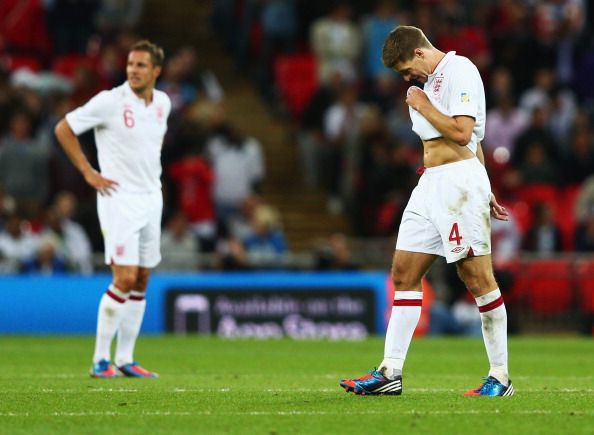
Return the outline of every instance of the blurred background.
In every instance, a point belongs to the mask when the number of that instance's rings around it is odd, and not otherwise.
[[[159,277],[183,273],[185,289],[206,276],[219,277],[202,285],[236,289],[226,278],[242,271],[242,285],[255,279],[243,295],[275,287],[264,278],[273,276],[277,286],[294,286],[304,272],[314,279],[301,284],[312,298],[322,297],[326,285],[340,291],[375,273],[369,302],[371,332],[383,332],[383,313],[391,294],[386,281],[401,216],[422,164],[421,140],[412,132],[404,95],[409,84],[382,66],[381,51],[386,34],[399,24],[419,26],[437,48],[467,56],[478,66],[485,84],[488,112],[484,149],[494,193],[511,212],[511,222],[493,221],[493,261],[509,312],[511,332],[594,332],[594,3],[590,0],[345,1],[267,0],[1,0],[0,5],[0,275],[0,289],[13,292],[30,285],[39,292],[85,286],[98,277],[108,284],[94,194],[65,156],[52,133],[56,121],[100,91],[123,83],[128,48],[145,37],[165,47],[166,61],[157,87],[170,95],[173,106],[162,156],[164,202],[162,260],[154,286],[162,289],[154,331],[183,329],[218,330],[211,312],[207,321],[199,314],[216,302],[210,297],[184,304],[169,297],[177,281],[160,282]],[[451,266],[439,260],[426,279],[423,333],[481,335],[478,313]],[[92,132],[80,137],[90,161],[98,166]],[[318,312],[320,322],[330,319],[334,304]],[[334,300],[344,316],[358,312]],[[54,331],[42,323],[25,331]],[[175,317],[182,304],[193,314]],[[21,329],[6,324],[0,330],[8,333]],[[95,299],[86,297],[91,311],[95,311]]]

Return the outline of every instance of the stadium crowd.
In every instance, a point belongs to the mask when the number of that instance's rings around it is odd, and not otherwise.
[[[293,122],[295,143],[301,152],[304,183],[327,189],[329,212],[346,214],[352,219],[354,235],[361,237],[393,237],[410,192],[416,183],[421,154],[419,140],[412,131],[404,97],[408,85],[381,65],[381,50],[386,34],[399,23],[421,26],[438,48],[469,57],[480,69],[487,92],[487,132],[483,144],[494,191],[512,213],[511,224],[493,223],[494,257],[509,258],[522,250],[544,255],[564,251],[594,251],[594,89],[589,82],[594,75],[594,33],[586,24],[592,21],[592,3],[584,0],[378,1],[371,5],[361,1],[309,2],[302,0],[214,0],[212,27],[232,54],[239,68],[247,68],[266,102]],[[0,66],[0,273],[93,271],[92,253],[103,250],[96,216],[95,195],[70,164],[53,135],[54,123],[99,91],[121,84],[125,79],[126,53],[139,36],[134,31],[144,6],[141,0],[32,1],[4,0],[0,7]],[[266,173],[260,140],[242,134],[224,112],[225,93],[215,74],[200,63],[199,48],[188,46],[170,49],[157,87],[170,95],[173,107],[163,151],[163,179],[165,206],[161,269],[197,269],[204,253],[214,260],[208,266],[223,270],[283,266],[283,256],[290,252],[283,234],[280,213],[258,195]],[[344,238],[334,235],[315,261],[318,268],[354,268]],[[92,133],[80,137],[90,160],[97,164]]]

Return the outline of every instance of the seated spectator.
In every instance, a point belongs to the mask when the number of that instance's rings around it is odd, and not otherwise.
[[[36,274],[48,275],[63,274],[68,271],[66,261],[59,251],[60,241],[55,237],[49,234],[41,238],[42,239],[39,246],[34,255],[23,262],[20,269],[21,273],[29,274],[38,273]]]
[[[591,129],[587,127],[578,127],[573,132],[571,136],[571,143],[567,154],[562,163],[563,182],[569,185],[577,185],[583,183],[588,176],[594,173],[594,141],[592,137]]]
[[[10,119],[8,135],[0,139],[0,183],[6,192],[15,198],[21,205],[28,218],[35,217],[39,211],[41,205],[49,193],[49,147],[44,143],[40,143],[33,135],[33,120],[27,112],[15,111]]]
[[[248,259],[247,253],[244,245],[240,239],[233,237],[221,238],[218,242],[214,260],[214,269],[224,271],[248,271],[252,269],[251,265]]]
[[[581,252],[594,252],[594,213],[592,213],[577,226],[575,236],[575,245],[576,251]]]
[[[325,244],[316,250],[314,266],[315,270],[322,271],[348,271],[357,270],[361,267],[352,259],[352,253],[349,246],[347,237],[343,234],[339,233],[335,233],[329,237]]]
[[[188,220],[183,212],[178,211],[169,219],[161,237],[161,250],[162,260],[158,267],[161,270],[173,271],[190,270],[196,270],[199,265],[199,243],[194,235],[190,230]]]
[[[217,127],[216,134],[207,143],[207,151],[213,167],[215,176],[213,188],[213,196],[215,204],[217,219],[222,220],[227,223],[241,212],[241,207],[244,200],[258,191],[260,183],[264,176],[264,162],[260,142],[254,138],[242,136],[231,123],[224,121]]]
[[[318,70],[318,82],[322,84],[328,83],[334,71],[339,70],[348,81],[355,81],[357,77],[357,63],[361,50],[361,37],[358,27],[352,21],[352,9],[349,3],[345,1],[338,1],[333,4],[330,12],[314,21],[310,29],[310,43],[317,60]]]
[[[546,152],[545,146],[540,141],[534,141],[527,146],[524,160],[520,164],[519,168],[522,180],[524,184],[553,184],[557,183],[558,179],[557,167],[555,163]]]
[[[56,247],[61,258],[63,258],[70,270],[79,272],[85,274],[91,274],[93,270],[91,245],[88,237],[83,227],[72,219],[76,211],[78,201],[75,196],[69,192],[63,191],[58,193],[46,216],[46,228],[43,235],[50,235],[55,238],[58,243]]]
[[[523,250],[535,253],[540,256],[546,256],[561,251],[561,237],[560,230],[554,219],[554,211],[551,205],[546,203],[539,203],[534,206],[534,222],[528,233],[525,236],[523,242]]]
[[[14,273],[18,272],[22,263],[34,256],[38,249],[40,244],[40,240],[39,236],[31,232],[28,223],[24,221],[18,214],[12,213],[7,217],[4,230],[0,231],[0,272],[5,273]]]
[[[280,216],[277,210],[270,206],[261,204],[257,206],[254,210],[251,222],[250,221],[252,233],[243,240],[250,263],[255,266],[266,267],[277,267],[282,266],[284,256],[288,250],[287,243],[281,229]]]
[[[204,158],[200,156],[189,155],[172,163],[168,169],[168,173],[174,180],[177,190],[177,202],[189,222],[191,230],[200,239],[201,250],[211,252],[214,248],[216,233],[215,213],[212,195],[214,179],[214,173]]]

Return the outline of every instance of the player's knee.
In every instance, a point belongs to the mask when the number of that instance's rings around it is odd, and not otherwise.
[[[410,270],[396,264],[394,264],[391,274],[391,278],[396,291],[407,290],[418,290],[421,286],[421,282],[419,278],[411,276]]]
[[[490,271],[484,271],[468,270],[464,271],[460,270],[460,275],[467,289],[473,294],[481,294],[488,290],[496,288],[496,283],[495,279],[493,275]]]

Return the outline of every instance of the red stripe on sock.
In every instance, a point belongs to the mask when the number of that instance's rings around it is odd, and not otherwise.
[[[422,305],[422,299],[397,299],[393,301],[393,306],[417,306],[421,307]]]
[[[141,301],[145,299],[144,296],[140,296],[132,295],[129,298],[129,300],[136,301]]]
[[[478,307],[481,313],[493,310],[504,304],[504,301],[502,296],[500,296],[500,297],[493,301],[485,305],[481,306]]]
[[[113,299],[117,302],[122,303],[124,303],[126,300],[118,296],[114,293],[109,290],[107,290],[107,295]]]

